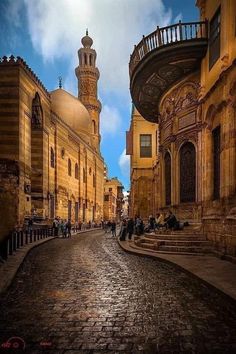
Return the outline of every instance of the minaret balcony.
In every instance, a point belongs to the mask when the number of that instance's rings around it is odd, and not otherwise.
[[[201,60],[206,54],[208,43],[208,37],[207,22],[198,22],[184,23],[180,22],[170,26],[161,28],[157,27],[155,31],[143,38],[135,48],[131,56],[129,65],[130,77],[130,89],[133,102],[140,113],[145,119],[151,122],[158,122],[159,110],[159,103],[164,93],[186,76],[200,68]]]

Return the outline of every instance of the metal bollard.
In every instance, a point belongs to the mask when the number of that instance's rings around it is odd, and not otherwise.
[[[13,251],[16,251],[17,245],[17,241],[16,232],[13,232],[12,239],[13,237]]]
[[[28,242],[28,230],[26,230],[25,233],[25,243],[27,246]]]
[[[16,249],[19,249],[20,247],[20,233],[18,230],[16,233]]]
[[[13,234],[11,234],[8,240],[8,254],[11,255],[13,254]]]
[[[24,243],[24,235],[23,231],[20,231],[20,247],[23,247]]]

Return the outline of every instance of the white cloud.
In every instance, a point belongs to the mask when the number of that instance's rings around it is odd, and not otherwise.
[[[101,127],[101,135],[103,136],[108,134],[111,136],[117,134],[121,126],[121,117],[118,111],[115,107],[107,106],[109,105],[104,105],[102,109],[101,116],[100,115]]]
[[[122,173],[125,177],[129,178],[130,176],[130,156],[128,155],[126,155],[126,150],[125,148],[119,158],[119,165]]]
[[[119,91],[120,94],[127,95],[129,86],[128,67],[129,57],[133,49],[133,45],[140,41],[142,35],[152,32],[156,25],[164,26],[170,23],[172,15],[171,10],[167,10],[164,6],[162,0],[52,0],[23,0],[26,6],[30,36],[35,50],[41,54],[45,61],[52,61],[57,58],[71,58],[72,62],[75,60],[77,49],[81,46],[80,41],[81,37],[85,34],[85,29],[89,27],[89,34],[94,38],[94,47],[98,53],[98,66],[101,72],[101,88],[103,92]]]

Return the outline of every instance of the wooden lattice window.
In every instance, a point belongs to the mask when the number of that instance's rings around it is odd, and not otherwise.
[[[189,142],[188,142],[183,145],[182,146],[180,150],[180,202],[195,202],[196,198],[196,153],[195,148],[193,144]]]
[[[219,6],[219,9],[218,9],[213,17],[210,22],[209,44],[209,69],[211,69],[214,64],[220,56],[220,37],[221,33],[220,29],[221,23],[221,10]]]
[[[219,199],[220,197],[220,147],[221,143],[220,138],[220,133],[221,131],[220,126],[218,126],[212,131],[213,147],[213,199]]]
[[[164,159],[165,169],[165,202],[166,206],[170,205],[171,203],[171,157],[169,153],[170,152],[166,152]]]

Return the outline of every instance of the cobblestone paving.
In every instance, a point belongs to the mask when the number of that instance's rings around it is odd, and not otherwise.
[[[169,265],[153,259],[135,256],[123,252],[112,237],[97,231],[90,234],[82,234],[69,239],[56,239],[32,250],[23,264],[8,292],[1,296],[0,319],[0,343],[4,344],[11,337],[22,337],[26,344],[26,353],[35,354],[43,353],[58,354],[103,353],[194,353],[236,353],[236,308],[222,296],[209,289],[192,277]],[[0,351],[4,353],[13,353],[13,349],[9,350],[0,345]]]

